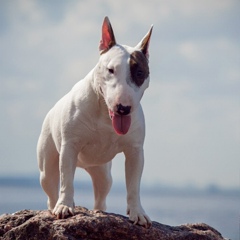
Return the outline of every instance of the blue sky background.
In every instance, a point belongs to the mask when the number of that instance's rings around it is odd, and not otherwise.
[[[155,24],[150,47],[150,59],[151,81],[142,101],[146,119],[147,132],[145,144],[145,167],[142,181],[146,184],[171,184],[177,186],[194,185],[202,187],[212,184],[227,188],[239,187],[240,183],[240,29],[240,2],[232,0],[210,0],[195,1],[189,0],[109,1],[40,1],[28,0],[16,1],[0,0],[0,106],[1,112],[0,137],[0,176],[37,175],[36,145],[43,119],[50,108],[66,93],[95,66],[98,60],[98,45],[101,34],[101,27],[104,16],[109,16],[117,42],[132,46],[136,45],[149,29],[150,25]],[[119,155],[113,162],[113,177],[115,181],[124,181],[124,165],[123,156]],[[77,171],[78,179],[88,179],[87,175],[81,171]]]

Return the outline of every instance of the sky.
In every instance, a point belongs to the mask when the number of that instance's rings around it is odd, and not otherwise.
[[[154,186],[165,184],[176,186],[192,186],[203,187],[214,185],[225,188],[240,187],[240,38],[240,2],[236,0],[210,0],[195,1],[189,0],[113,1],[109,0],[101,1],[88,0],[76,1],[46,1],[26,0],[18,1],[0,0],[0,98],[1,119],[0,126],[0,176],[35,176],[39,175],[36,154],[36,146],[43,119],[52,106],[95,66],[99,57],[98,46],[101,35],[101,27],[104,16],[109,16],[118,43],[135,46],[147,32],[153,23],[154,27],[150,47],[150,85],[143,96],[142,103],[146,120],[146,136],[144,148],[145,156],[145,166],[142,180],[143,184]],[[114,159],[112,172],[114,181],[124,181],[124,159],[122,154]],[[79,169],[76,174],[78,179],[88,179],[87,175]]]

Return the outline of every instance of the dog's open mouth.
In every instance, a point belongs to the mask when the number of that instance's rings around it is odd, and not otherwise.
[[[110,110],[109,111],[109,115],[112,121],[112,125],[116,133],[120,135],[123,135],[127,133],[130,127],[131,123],[131,116],[129,115],[121,115],[117,114]]]

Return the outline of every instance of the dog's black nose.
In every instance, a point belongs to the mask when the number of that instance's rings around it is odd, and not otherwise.
[[[132,106],[123,106],[122,104],[118,104],[117,107],[117,113],[120,115],[128,115],[130,113],[131,107]]]

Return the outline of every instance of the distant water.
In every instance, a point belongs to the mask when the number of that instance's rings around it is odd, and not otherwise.
[[[181,224],[203,222],[217,229],[224,237],[236,240],[240,239],[239,231],[240,211],[240,191],[221,191],[216,189],[211,191],[183,190],[179,190],[165,187],[164,189],[156,189],[142,188],[141,195],[142,205],[152,220],[160,222],[164,224],[176,226]],[[0,178],[0,215],[4,213],[12,213],[24,209],[30,209],[37,210],[46,209],[46,196],[40,187],[37,179],[4,179]],[[123,185],[115,184],[108,197],[108,211],[125,215],[126,207],[126,193]],[[75,183],[75,204],[91,209],[93,205],[93,195],[90,183]]]

